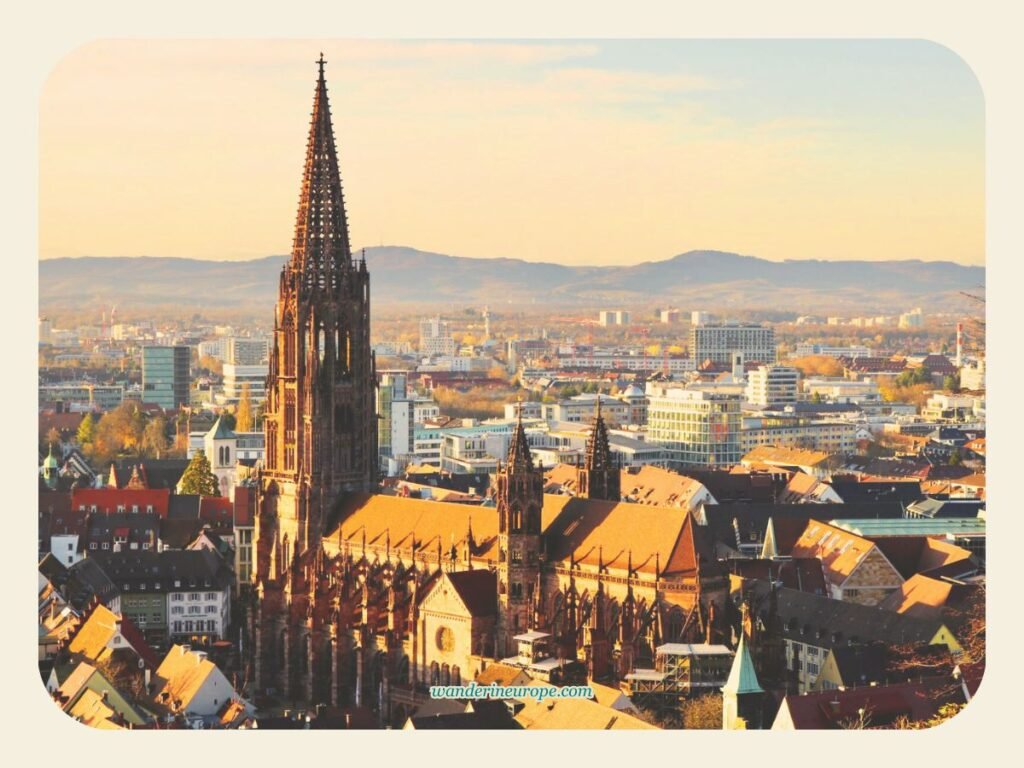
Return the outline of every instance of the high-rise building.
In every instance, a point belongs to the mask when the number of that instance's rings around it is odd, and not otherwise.
[[[628,325],[631,321],[631,316],[629,311],[623,310],[603,310],[599,312],[599,322],[601,326],[620,325]]]
[[[226,362],[223,366],[223,395],[217,398],[220,405],[237,404],[242,396],[243,388],[248,385],[251,404],[255,406],[264,401],[266,397],[266,380],[269,367],[265,364],[245,365],[238,365]]]
[[[267,339],[261,338],[247,338],[234,337],[227,339],[224,362],[241,366],[254,366],[264,364],[267,359],[269,347]]]
[[[156,404],[167,410],[173,410],[189,403],[190,368],[191,349],[186,346],[144,346],[142,350],[142,401]]]
[[[378,454],[382,458],[392,457],[392,402],[406,399],[407,387],[407,376],[403,373],[389,373],[383,373],[378,384],[376,397],[378,420]]]
[[[698,366],[708,359],[713,363],[731,365],[733,352],[742,352],[745,361],[767,363],[774,363],[776,359],[776,349],[774,328],[756,324],[723,323],[696,325],[691,327],[689,340],[690,354]]]
[[[453,356],[456,350],[455,342],[449,331],[449,324],[438,316],[431,318],[425,319],[420,322],[420,331],[419,354],[423,357],[446,356]]]
[[[800,377],[800,371],[795,368],[778,365],[762,365],[747,374],[746,398],[748,403],[762,406],[796,404],[797,396]]]

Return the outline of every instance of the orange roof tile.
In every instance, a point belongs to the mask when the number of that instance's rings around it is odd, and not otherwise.
[[[163,686],[157,689],[156,698],[158,702],[162,701],[164,693],[168,694],[169,704],[180,701],[183,708],[187,707],[208,677],[217,667],[207,659],[181,645],[175,645],[168,652],[156,673],[158,687],[162,682]]]
[[[817,558],[821,560],[827,580],[840,586],[876,545],[871,541],[844,530],[814,519],[810,519],[803,534],[794,545],[791,552],[792,558]]]

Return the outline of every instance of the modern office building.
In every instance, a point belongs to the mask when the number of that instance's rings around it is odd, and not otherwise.
[[[689,343],[690,355],[698,366],[707,360],[720,364],[731,364],[735,352],[743,352],[743,360],[751,362],[772,363],[776,362],[776,352],[775,333],[773,328],[757,324],[722,323],[691,326]]]
[[[39,386],[39,408],[55,407],[57,403],[62,403],[64,410],[71,411],[97,410],[106,411],[117,407],[125,398],[124,386],[118,385],[97,385],[89,383],[71,383],[56,385]]]
[[[800,371],[795,368],[778,365],[762,365],[747,374],[746,398],[748,403],[761,406],[793,404],[797,403]]]
[[[673,468],[688,467],[728,467],[739,463],[743,453],[740,442],[742,395],[690,389],[648,382],[646,392],[648,399],[648,440],[663,446],[668,466]]]
[[[167,410],[171,410],[189,404],[190,365],[190,348],[186,346],[143,346],[142,351],[142,373],[143,383],[142,402],[153,403]]]
[[[250,365],[240,365],[225,363],[223,367],[223,395],[217,398],[220,405],[237,404],[241,398],[243,387],[248,384],[251,405],[255,406],[262,402],[266,399],[266,380],[268,373],[268,364]]]
[[[438,316],[431,318],[420,321],[420,331],[419,354],[423,357],[446,356],[454,356],[456,351],[455,341],[450,332],[448,323]]]

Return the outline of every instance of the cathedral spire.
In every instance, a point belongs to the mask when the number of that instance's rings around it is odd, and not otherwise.
[[[291,267],[301,274],[305,288],[329,288],[336,284],[341,269],[350,266],[351,256],[347,222],[324,72],[325,61],[322,52],[317,62],[319,71],[315,94],[292,251]]]
[[[507,456],[507,464],[509,469],[516,470],[533,468],[532,458],[522,422],[522,405],[520,401],[517,406],[517,424],[511,440]]]
[[[596,399],[594,427],[588,440],[583,466],[577,470],[577,487],[579,495],[586,498],[620,501],[621,496],[619,471],[611,451],[607,428],[601,413],[601,396],[598,392]]]

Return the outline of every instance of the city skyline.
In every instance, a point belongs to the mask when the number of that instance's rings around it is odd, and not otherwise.
[[[355,247],[389,243],[463,256],[602,265],[662,260],[695,248],[733,251],[770,259],[922,259],[984,265],[983,112],[981,92],[967,66],[952,51],[924,41],[331,41],[100,41],[75,50],[54,69],[41,97],[40,257],[152,255],[234,261],[288,252],[301,159],[292,139],[307,128],[310,62],[322,48],[334,74],[330,95]]]

